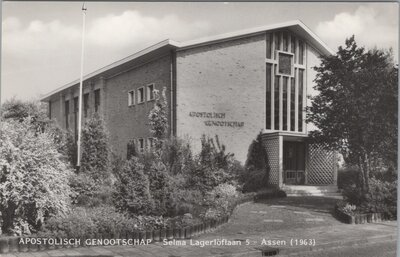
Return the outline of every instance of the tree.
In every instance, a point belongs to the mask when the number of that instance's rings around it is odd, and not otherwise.
[[[154,144],[157,150],[160,150],[162,146],[162,140],[166,137],[168,130],[168,106],[166,98],[166,89],[164,86],[161,97],[158,90],[154,90],[155,98],[154,108],[150,112],[148,118],[149,120],[150,130],[155,140]]]
[[[22,121],[29,117],[32,123],[35,124],[36,128],[42,128],[46,126],[50,121],[47,114],[47,108],[45,104],[37,101],[24,101],[13,98],[8,100],[2,105],[1,110],[1,115],[2,119],[12,119],[23,122]]]
[[[55,144],[51,134],[44,132],[38,132],[29,119],[18,121],[9,119],[0,123],[0,208],[2,220],[2,230],[6,233],[18,234],[29,233],[30,229],[38,229],[43,223],[44,219],[53,215],[65,213],[69,208],[69,198],[71,191],[68,185],[68,180],[72,173],[69,167],[62,157]]]
[[[369,177],[374,164],[379,160],[383,161],[386,166],[396,165],[397,147],[397,99],[398,91],[397,86],[398,70],[394,64],[391,51],[379,50],[375,49],[368,51],[357,45],[353,36],[345,41],[345,47],[339,47],[336,55],[322,57],[321,65],[313,69],[317,72],[315,89],[321,93],[311,98],[312,104],[308,109],[307,121],[315,124],[320,130],[312,131],[311,136],[315,142],[322,142],[332,149],[339,150],[343,155],[347,163],[358,167],[361,173],[362,194],[366,195],[369,190]]]
[[[114,201],[116,208],[122,211],[127,211],[133,214],[152,214],[154,207],[154,201],[150,193],[150,184],[149,179],[144,170],[144,165],[140,163],[138,157],[132,157],[128,160],[127,160],[123,168],[117,175],[117,181],[115,185],[116,189],[114,196]]]
[[[108,133],[105,127],[104,122],[101,117],[97,113],[87,121],[82,131],[81,154],[81,165],[79,171],[89,174],[93,179],[101,181],[108,178],[109,173],[110,169],[111,159],[111,150],[109,146],[109,138]]]

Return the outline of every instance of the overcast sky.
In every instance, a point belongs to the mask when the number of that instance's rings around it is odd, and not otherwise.
[[[168,38],[178,41],[183,41],[254,27],[298,19],[302,21],[334,50],[344,43],[345,38],[354,34],[358,43],[367,47],[393,48],[396,55],[398,47],[398,3],[392,3],[222,3],[128,3],[88,2],[87,6],[85,58],[84,74],[88,73],[134,53],[148,46]],[[81,30],[82,26],[81,2],[2,2],[2,8],[1,97],[2,101],[14,97],[22,99],[34,99],[78,78],[80,73]]]

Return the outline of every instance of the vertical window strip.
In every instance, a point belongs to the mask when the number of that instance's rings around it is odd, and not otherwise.
[[[299,86],[298,74],[298,70],[296,67],[295,72],[295,118],[295,131],[298,131],[298,121],[299,103],[299,96],[298,98],[299,92],[298,88]]]
[[[64,102],[65,106],[65,119],[66,129],[69,129],[69,100],[68,100]]]
[[[304,62],[304,43],[301,41],[299,41],[299,54],[298,61],[299,59],[298,63],[302,65]]]
[[[275,130],[279,130],[280,129],[279,126],[280,123],[279,118],[280,97],[279,96],[279,86],[280,76],[275,75],[274,93],[274,107],[275,105],[274,122],[275,126],[274,128]],[[276,70],[276,65],[275,67],[275,72]]]
[[[283,128],[283,87],[282,89],[283,81],[283,76],[279,76],[279,130],[282,130]]]
[[[296,63],[296,41],[294,36],[292,36],[291,39],[291,53],[295,54],[294,55],[294,63]]]
[[[271,88],[272,84],[271,85],[272,73],[272,64],[268,63],[266,65],[266,108],[265,118],[266,116],[266,121],[265,128],[267,129],[271,129],[271,92],[272,92]]]
[[[286,52],[288,51],[288,46],[289,42],[288,37],[288,33],[286,32],[281,33],[283,34],[283,40],[282,38],[283,46],[283,51],[287,51]]]
[[[303,69],[299,69],[299,81],[298,102],[299,106],[298,117],[298,131],[301,132],[303,131],[303,107],[304,109],[303,102],[303,97],[304,77],[304,71]]]
[[[282,130],[287,130],[287,109],[287,93],[288,81],[288,77],[283,77],[282,94]]]
[[[272,76],[271,87],[271,129],[274,130],[275,128],[275,116],[274,118],[275,112],[275,91],[274,93],[275,88],[275,84],[276,76],[275,77],[276,71],[276,65],[273,65],[271,66],[273,70],[272,71],[271,78]]]
[[[266,36],[266,58],[271,59],[272,47],[272,35],[271,33],[267,33]]]
[[[95,101],[95,112],[98,112],[100,104],[100,89],[98,89],[94,91]]]
[[[281,39],[280,33],[276,32],[275,34],[274,32],[274,43],[275,45],[274,58],[277,59],[277,55],[276,57],[277,51],[281,50],[280,49],[281,42],[280,38]]]
[[[295,81],[296,77],[292,77],[294,78],[291,78],[290,91],[290,131],[295,131]],[[296,74],[293,75],[296,76]]]

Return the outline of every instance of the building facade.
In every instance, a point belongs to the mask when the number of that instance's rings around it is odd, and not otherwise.
[[[279,187],[290,184],[303,185],[336,185],[336,153],[324,150],[321,146],[308,143],[307,135],[311,125],[305,122],[307,99],[307,94],[317,94],[313,90],[313,80],[316,74],[312,68],[319,64],[319,56],[332,54],[325,44],[299,20],[285,23],[262,27],[183,43],[167,40],[85,76],[83,92],[83,122],[95,112],[103,116],[110,134],[110,139],[113,149],[122,156],[126,155],[128,141],[134,140],[139,151],[150,146],[152,141],[148,123],[148,115],[154,103],[154,90],[161,90],[165,87],[169,111],[169,134],[173,136],[189,138],[195,152],[200,150],[200,138],[203,134],[213,137],[217,135],[228,151],[235,154],[236,159],[245,163],[250,145],[261,131],[263,142],[268,154],[267,158],[270,183]],[[41,100],[49,102],[49,116],[66,129],[70,129],[76,136],[77,126],[79,81],[75,81],[44,96]]]

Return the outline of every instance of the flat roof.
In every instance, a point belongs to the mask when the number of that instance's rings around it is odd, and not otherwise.
[[[84,81],[94,78],[111,70],[123,65],[145,57],[163,51],[174,50],[179,51],[192,48],[240,38],[258,34],[268,31],[286,28],[295,33],[303,37],[319,54],[327,56],[334,53],[329,47],[300,20],[291,21],[275,24],[252,28],[203,38],[182,42],[175,41],[168,39],[148,47],[142,50],[110,64],[104,67],[84,75],[83,80]],[[42,96],[40,101],[48,101],[51,96],[73,86],[78,85],[81,79],[77,79],[56,89]]]

